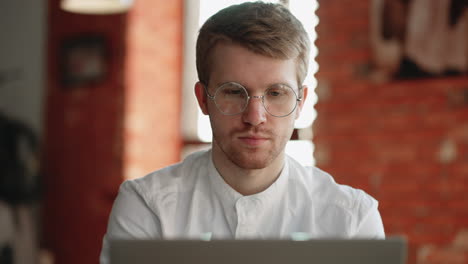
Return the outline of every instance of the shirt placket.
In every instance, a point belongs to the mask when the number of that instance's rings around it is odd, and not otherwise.
[[[235,206],[237,214],[237,225],[235,235],[235,239],[247,239],[257,237],[258,231],[258,218],[261,207],[261,203],[258,198],[246,197],[242,197],[237,201]]]

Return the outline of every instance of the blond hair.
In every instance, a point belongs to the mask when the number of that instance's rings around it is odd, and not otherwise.
[[[241,4],[231,6],[221,10],[206,21],[200,30],[197,41],[196,50],[196,61],[198,77],[201,82],[207,85],[209,81],[211,69],[211,60],[210,56],[213,49],[220,41],[225,41],[238,44],[255,53],[273,58],[282,59],[296,59],[297,67],[297,81],[300,88],[307,74],[310,48],[310,43],[307,35],[300,21],[286,8],[279,4],[275,4],[259,2],[248,2]]]

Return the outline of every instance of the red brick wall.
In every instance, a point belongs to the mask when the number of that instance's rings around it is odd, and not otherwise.
[[[180,157],[180,150],[182,142],[180,124],[182,73],[183,0],[173,1],[169,4],[163,0],[153,0],[149,1],[136,1],[128,17],[126,80],[125,127],[125,146],[126,150],[124,155],[125,175],[128,178],[140,177],[152,171],[178,161]]]
[[[120,184],[132,169],[137,168],[139,176],[178,160],[180,149],[179,122],[181,69],[180,62],[182,30],[182,1],[172,1],[169,6],[166,1],[135,1],[135,9],[127,15],[112,15],[100,16],[72,14],[59,10],[59,0],[49,0],[48,61],[44,146],[44,198],[42,243],[54,256],[57,263],[98,263],[98,257],[101,249],[102,237],[106,230],[108,215]],[[60,49],[65,39],[88,33],[97,34],[104,37],[107,43],[108,73],[102,82],[67,88],[60,81]]]
[[[318,61],[320,68],[316,76],[319,84],[317,91],[319,98],[317,105],[318,117],[314,124],[314,142],[316,146],[315,158],[318,166],[331,173],[338,182],[362,188],[378,199],[387,235],[404,235],[408,239],[410,252],[409,263],[431,263],[421,257],[417,261],[417,256],[435,248],[449,248],[456,235],[468,228],[468,77],[460,77],[395,81],[380,84],[370,81],[369,70],[371,59],[371,49],[369,39],[369,1],[334,0],[319,0],[320,7],[317,12],[319,18],[317,46],[319,50]],[[467,263],[463,262],[446,262],[451,263]]]

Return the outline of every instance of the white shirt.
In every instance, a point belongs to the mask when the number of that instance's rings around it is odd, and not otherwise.
[[[110,216],[107,233],[104,238],[101,256],[101,263],[108,263],[108,240],[117,239],[284,239],[290,239],[298,235],[309,238],[385,238],[382,221],[377,208],[378,202],[362,191],[343,185],[337,184],[330,175],[314,167],[304,167],[287,155],[284,168],[276,181],[263,192],[247,196],[243,196],[230,187],[219,174],[213,164],[210,151],[202,151],[188,156],[183,162],[167,167],[141,178],[124,182],[121,186]]]

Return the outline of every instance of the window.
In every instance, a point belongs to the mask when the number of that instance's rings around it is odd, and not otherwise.
[[[185,142],[183,156],[199,149],[208,147],[212,137],[210,125],[208,117],[202,114],[197,104],[193,91],[194,85],[197,80],[195,61],[195,46],[197,34],[200,27],[209,17],[221,9],[233,4],[238,4],[247,1],[239,0],[219,0],[215,1],[205,0],[186,0],[185,5],[185,19],[184,63],[182,131]],[[318,69],[318,65],[314,59],[317,54],[316,46],[312,46],[309,70],[308,75],[304,83],[309,87],[309,94],[307,99],[301,116],[296,122],[293,138],[288,144],[286,148],[286,152],[305,165],[314,165],[311,125],[316,116],[314,105],[317,100],[314,90],[317,84],[314,75]],[[316,38],[315,28],[318,23],[318,18],[314,15],[319,3],[315,0],[308,1],[298,0],[283,1],[287,2],[290,10],[303,24],[308,33],[312,44]],[[280,2],[279,0],[272,0],[264,2]]]

